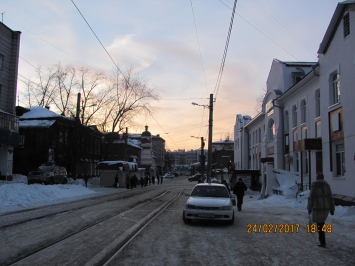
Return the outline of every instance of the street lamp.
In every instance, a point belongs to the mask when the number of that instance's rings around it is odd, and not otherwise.
[[[211,171],[212,155],[212,141],[213,117],[213,103],[214,99],[213,98],[213,94],[210,94],[210,101],[209,105],[200,105],[194,102],[192,102],[192,105],[198,106],[202,106],[205,108],[209,108],[209,129],[208,148],[208,156],[207,175],[207,181],[210,182],[211,182],[211,178],[210,180],[211,175]]]

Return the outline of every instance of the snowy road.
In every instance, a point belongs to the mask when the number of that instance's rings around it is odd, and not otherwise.
[[[307,265],[354,265],[354,222],[339,221],[334,217],[328,218],[328,223],[332,225],[332,232],[326,235],[328,248],[324,249],[318,247],[317,234],[307,233],[307,213],[305,209],[272,204],[245,196],[242,213],[236,211],[235,224],[229,225],[218,222],[195,222],[187,225],[182,222],[182,213],[187,197],[182,195],[178,196],[180,191],[190,191],[194,184],[187,181],[185,177],[179,177],[159,185],[141,188],[89,199],[5,215],[0,215],[0,265],[6,265],[24,258],[18,265],[101,265],[100,256],[105,259],[115,253],[115,246],[125,242],[127,233],[148,221],[147,217],[152,216],[158,210],[164,211],[157,216],[120,251],[112,259],[107,265]],[[161,208],[171,201],[171,205],[164,210]],[[281,224],[284,228],[280,232]],[[177,196],[176,200],[172,201]]]

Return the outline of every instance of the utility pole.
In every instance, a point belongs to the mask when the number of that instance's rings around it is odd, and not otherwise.
[[[209,129],[208,148],[208,156],[207,175],[207,180],[210,184],[211,180],[211,173],[212,155],[212,138],[213,120],[213,94],[210,94],[209,114]]]

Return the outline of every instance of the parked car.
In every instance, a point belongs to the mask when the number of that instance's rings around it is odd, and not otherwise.
[[[185,193],[189,198],[183,211],[183,221],[186,223],[191,223],[192,220],[222,220],[226,221],[230,224],[234,224],[234,212],[233,208],[236,204],[235,196],[230,194],[226,187],[220,184],[208,184],[197,184],[193,189],[191,193]]]
[[[164,178],[174,178],[174,174],[168,173],[164,175]]]
[[[190,177],[188,177],[188,179],[190,182],[195,181],[199,181],[201,178],[201,174],[196,174]]]
[[[28,177],[28,184],[36,183],[53,184],[57,183],[62,184],[66,184],[68,181],[67,172],[65,168],[66,167],[54,166],[40,166],[34,171],[29,172]]]

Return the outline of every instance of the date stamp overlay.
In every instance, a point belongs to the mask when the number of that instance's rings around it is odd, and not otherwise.
[[[300,224],[248,224],[247,227],[247,233],[297,233],[299,232]],[[309,225],[308,223],[306,232],[309,233],[313,233],[318,232],[318,230],[317,225],[313,224]],[[332,225],[330,224],[325,224],[321,230],[327,233],[331,233],[332,231]]]

